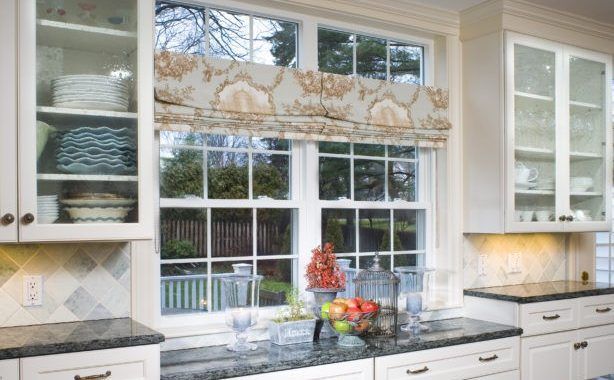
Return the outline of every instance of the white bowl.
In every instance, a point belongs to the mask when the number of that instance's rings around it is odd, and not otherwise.
[[[122,221],[133,207],[66,207],[65,209],[68,213],[71,219],[84,219],[98,221],[104,223],[111,219],[116,220],[121,219]]]

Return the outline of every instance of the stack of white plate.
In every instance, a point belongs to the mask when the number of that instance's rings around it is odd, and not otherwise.
[[[102,75],[64,75],[51,80],[52,98],[53,106],[58,107],[90,109],[106,110],[111,111],[127,111],[129,103],[128,86],[120,79],[114,77]]]
[[[53,223],[58,219],[59,215],[58,195],[46,195],[44,196],[38,196],[37,199],[38,219],[38,223],[43,224],[49,224]]]

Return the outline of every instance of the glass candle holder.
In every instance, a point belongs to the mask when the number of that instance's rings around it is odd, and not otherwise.
[[[422,312],[428,309],[429,300],[432,277],[435,269],[423,267],[407,266],[409,267],[397,267],[394,271],[400,279],[400,298],[399,303],[405,306],[405,309],[409,315],[409,324],[402,325],[400,330],[416,334],[429,329],[428,327],[420,323]]]
[[[257,349],[257,345],[248,342],[248,330],[257,323],[258,318],[259,298],[259,286],[263,277],[259,275],[243,274],[232,274],[221,278],[223,293],[224,307],[226,320],[226,324],[235,332],[236,340],[235,342],[227,346],[228,350],[236,352],[243,352]]]

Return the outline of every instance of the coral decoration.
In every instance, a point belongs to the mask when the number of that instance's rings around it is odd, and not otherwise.
[[[345,287],[346,278],[344,274],[340,269],[336,261],[336,257],[334,253],[334,245],[331,243],[325,243],[323,249],[318,246],[312,250],[312,256],[311,261],[308,265],[306,271],[306,278],[308,282],[308,288],[340,289]]]

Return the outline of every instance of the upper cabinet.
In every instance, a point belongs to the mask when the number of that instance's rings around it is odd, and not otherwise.
[[[153,237],[152,160],[153,50],[152,34],[153,2],[132,0],[94,0],[82,1],[22,0],[4,2],[16,7],[12,14],[17,23],[11,26],[2,22],[0,28],[12,28],[19,65],[11,67],[14,62],[2,62],[0,80],[3,85],[1,96],[3,110],[17,117],[6,119],[1,134],[3,144],[2,185],[0,189],[0,213],[15,216],[4,220],[0,237],[3,241],[123,240]],[[10,91],[16,93],[18,101],[11,104]],[[18,78],[18,83],[12,83],[9,73]]]
[[[508,32],[496,32],[463,42],[463,103],[465,204],[464,209],[464,231],[468,233],[553,232],[605,231],[610,229],[610,203],[612,147],[610,105],[611,55],[578,49],[568,45]]]

